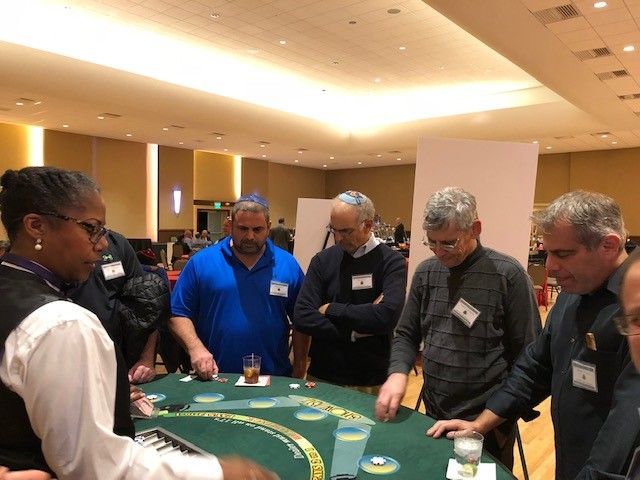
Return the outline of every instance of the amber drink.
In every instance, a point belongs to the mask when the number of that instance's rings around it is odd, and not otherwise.
[[[258,383],[259,379],[261,362],[261,357],[255,354],[251,354],[243,357],[243,362],[244,382],[247,384],[254,384]]]

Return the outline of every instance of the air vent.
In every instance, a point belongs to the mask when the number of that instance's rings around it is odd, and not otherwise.
[[[559,136],[553,137],[557,140],[565,140],[572,139],[576,138],[572,135],[568,135],[564,136]]]
[[[591,136],[598,137],[608,136],[611,135],[611,132],[607,131],[603,131],[601,132],[597,132],[590,134]]]
[[[266,141],[257,141],[259,142],[255,142],[259,144],[270,145],[270,142]]]
[[[183,129],[186,127],[179,125],[171,124],[170,127],[172,128],[179,129]]]
[[[307,150],[309,149],[301,147],[297,149],[295,149],[299,152],[309,151]]]
[[[569,3],[568,4],[537,11],[532,13],[543,25],[547,25],[553,23],[578,17],[581,15],[573,4]]]
[[[396,150],[390,150],[392,151],[388,151],[387,153],[392,154],[400,154],[403,152]]]
[[[216,132],[212,132],[211,135],[215,136],[219,136],[221,137],[225,135],[224,133]]]
[[[640,97],[640,93],[633,93],[635,94],[631,94],[621,95],[617,97],[621,100],[628,100],[639,99]]]
[[[574,52],[577,58],[583,61],[601,57],[608,56],[612,55],[611,51],[606,47],[598,48]]]
[[[623,77],[629,76],[629,72],[625,70],[618,70],[614,71],[604,72],[596,74],[596,75],[601,81],[608,80]]]
[[[112,113],[106,112],[99,115],[108,118],[116,119],[117,118],[121,118],[122,116],[123,115]]]

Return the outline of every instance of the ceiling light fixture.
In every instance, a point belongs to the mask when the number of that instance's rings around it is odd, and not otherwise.
[[[163,127],[162,130],[164,131],[168,131],[169,129],[169,127]]]
[[[182,142],[178,142],[179,145],[183,145],[185,143],[181,141]]]
[[[395,159],[398,161],[400,161],[403,160],[399,157]]]
[[[63,128],[67,128],[70,126],[67,124],[63,124],[62,126]]]
[[[323,168],[326,168],[327,166],[327,164],[323,164]]]
[[[397,14],[401,12],[401,10],[397,8],[392,8],[387,10],[387,13],[392,14]]]
[[[362,165],[362,162],[360,161],[356,163],[359,165]]]
[[[261,149],[262,148],[265,148],[267,146],[264,144],[260,144]]]
[[[126,133],[127,138],[128,137],[132,137],[132,133]]]
[[[295,158],[294,163],[299,163],[299,161],[300,160],[296,159]]]
[[[623,47],[623,51],[626,52],[634,52],[635,50],[635,46],[633,45],[627,45]]]
[[[218,140],[222,140],[222,136],[217,136],[216,139]]]
[[[546,146],[545,148],[549,150],[553,148],[552,146]]]
[[[302,150],[298,150],[298,154],[302,154],[304,152]]]
[[[224,151],[226,152],[229,150],[226,148],[224,148]]]
[[[597,9],[601,9],[607,7],[608,5],[609,4],[605,1],[597,1],[593,3],[593,7]]]
[[[266,154],[263,154],[262,157],[265,158],[266,156]]]
[[[220,14],[216,12],[212,12],[214,13],[210,13],[210,17],[214,19],[216,19],[220,18]]]
[[[333,156],[330,156],[329,159],[332,160],[336,157]]]
[[[377,77],[372,80],[376,83],[380,83],[381,81],[381,79]]]
[[[100,120],[104,120],[106,118],[102,115],[100,115],[96,117],[98,118],[96,119]]]
[[[23,106],[24,104],[25,103],[21,101],[17,101],[14,103],[18,106]]]
[[[379,158],[383,156],[381,154],[377,154],[377,155],[375,156]]]
[[[607,138],[608,135],[607,134],[603,134],[602,133],[601,138]]]
[[[406,50],[406,46],[400,46],[399,49],[400,51],[404,51]]]
[[[532,142],[533,144],[537,144],[540,143],[536,140],[533,140]]]
[[[615,145],[619,142],[615,141],[610,142],[614,145]]]
[[[285,40],[281,40],[278,42],[282,45],[286,45],[287,43],[287,41]]]

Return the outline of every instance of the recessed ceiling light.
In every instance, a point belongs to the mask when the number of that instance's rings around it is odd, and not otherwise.
[[[261,149],[262,148],[265,148],[267,146],[264,144],[260,144]]]
[[[18,106],[23,106],[24,104],[25,103],[21,101],[17,101],[14,103]]]
[[[607,134],[603,134],[602,133],[601,138],[607,138],[608,135]]]
[[[549,149],[547,150],[554,148],[551,146],[547,146],[544,148]]]
[[[67,128],[70,126],[67,124],[63,124],[62,126],[63,128]]]
[[[387,13],[392,14],[397,14],[401,12],[401,10],[397,8],[392,8],[387,10]]]
[[[300,160],[296,159],[295,158],[294,163],[299,163],[299,161]]]
[[[104,120],[105,118],[104,116],[100,115],[96,117],[98,118],[96,119],[100,120]]]
[[[400,161],[403,160],[399,157],[395,159],[398,161]]]
[[[265,158],[266,156],[266,154],[263,154],[262,157]]]
[[[631,52],[635,51],[635,46],[633,45],[627,45],[623,47],[623,51],[626,52]]]
[[[217,140],[221,140],[222,138],[222,136],[217,136],[216,138]]]
[[[128,137],[131,137],[132,135],[132,133],[126,133],[127,138]]]
[[[162,130],[164,131],[168,131],[169,129],[169,127],[163,127]]]
[[[298,150],[298,154],[302,154],[304,152],[302,150]]]
[[[372,80],[376,83],[380,83],[381,81],[382,80],[378,77],[377,77]]]
[[[323,167],[326,168],[327,166],[327,164],[323,164]]]
[[[381,154],[377,154],[377,155],[375,156],[379,158],[383,156]]]
[[[178,142],[179,145],[183,145],[185,143],[181,141],[182,142]]]
[[[210,12],[210,17],[214,19],[216,19],[220,18],[220,14],[216,12],[212,12],[211,14]]]
[[[285,40],[281,40],[278,42],[282,45],[286,45],[287,43],[287,41]]]
[[[597,1],[593,3],[593,7],[597,9],[601,9],[607,7],[608,3],[605,1]]]
[[[615,141],[610,142],[614,145],[615,145],[619,142]]]
[[[229,150],[226,148],[224,148],[225,153],[227,151]]]
[[[536,140],[532,141],[533,144],[537,144],[540,143]]]
[[[38,105],[42,104],[42,101],[38,101],[34,102],[34,105]]]
[[[329,159],[332,160],[336,157],[333,156],[330,156]]]
[[[356,163],[359,165],[362,165],[362,162],[360,161]]]
[[[406,46],[400,46],[399,49],[400,51],[404,51],[406,50]]]

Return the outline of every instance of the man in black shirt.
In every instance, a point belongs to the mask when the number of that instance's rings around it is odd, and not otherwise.
[[[551,413],[555,432],[556,480],[573,480],[589,459],[596,470],[612,471],[607,463],[614,462],[614,456],[593,455],[592,445],[612,441],[619,419],[610,408],[628,395],[626,379],[629,361],[627,344],[614,326],[613,318],[621,313],[617,297],[627,255],[624,249],[626,234],[620,208],[614,200],[601,194],[582,191],[574,191],[563,195],[551,203],[548,208],[535,214],[533,220],[542,232],[547,253],[546,267],[561,287],[562,291],[548,317],[543,332],[524,350],[501,387],[487,400],[487,408],[474,421],[452,420],[438,422],[426,433],[436,438],[447,431],[450,437],[456,435],[455,431],[470,431],[487,432],[506,420],[521,417],[551,394]]]
[[[403,306],[406,284],[406,266],[404,258],[389,247],[378,242],[371,231],[375,212],[373,202],[360,192],[347,191],[334,198],[329,228],[336,241],[335,245],[315,255],[311,261],[296,303],[293,322],[296,330],[312,336],[309,376],[338,385],[348,386],[367,393],[376,393],[386,377],[392,335]]]

